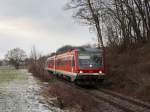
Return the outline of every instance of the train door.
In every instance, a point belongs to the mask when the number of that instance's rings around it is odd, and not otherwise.
[[[72,56],[71,59],[71,72],[74,72],[75,64],[74,60],[74,56]]]
[[[56,73],[56,56],[54,56],[54,60],[53,64],[54,74]]]

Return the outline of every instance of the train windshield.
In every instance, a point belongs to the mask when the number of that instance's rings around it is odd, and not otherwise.
[[[103,65],[102,62],[102,54],[98,53],[79,53],[78,55],[78,59],[79,67],[82,68],[98,68],[102,66]]]

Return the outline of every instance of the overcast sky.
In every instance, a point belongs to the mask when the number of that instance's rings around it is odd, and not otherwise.
[[[60,47],[67,44],[68,45],[79,45],[86,44],[91,42],[93,37],[94,37],[94,34],[89,33],[88,27],[82,26],[77,23],[73,20],[71,11],[64,11],[63,9],[67,1],[68,0],[0,0],[0,58],[3,58],[4,54],[10,49],[18,47],[24,49],[29,55],[31,49],[33,45],[35,45],[39,52],[43,53],[44,54],[48,54],[55,51]]]

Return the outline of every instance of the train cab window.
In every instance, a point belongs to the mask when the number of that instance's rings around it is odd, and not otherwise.
[[[90,56],[79,56],[79,64],[82,66],[86,66],[90,65]]]
[[[97,68],[102,66],[102,58],[101,54],[97,53],[81,53],[80,55],[79,53],[78,60],[80,69],[81,68]]]

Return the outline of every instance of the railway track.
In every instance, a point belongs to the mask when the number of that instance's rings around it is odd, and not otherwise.
[[[134,100],[128,99],[124,97],[124,98],[117,95],[113,95],[99,90],[91,90],[93,91],[89,91],[88,93],[96,97],[97,99],[105,101],[114,106],[125,111],[126,112],[150,112],[149,105],[148,103],[148,105],[144,105],[142,101],[142,104],[141,102],[137,102]]]
[[[150,105],[149,103],[138,100],[131,97],[129,97],[119,94],[115,92],[110,91],[105,89],[99,89],[101,90],[95,89],[89,89],[83,88],[75,85],[74,84],[75,88],[80,89],[89,94],[93,96],[99,101],[101,101],[101,100],[110,104],[111,105],[112,105],[120,110],[123,110],[125,112],[150,112]],[[72,83],[71,86],[73,85]]]
[[[65,80],[59,79],[60,81],[64,81],[63,82],[68,84],[68,85],[77,89],[79,89],[86,93],[92,95],[90,96],[96,97],[94,98],[98,101],[102,101],[106,102],[115,107],[119,109],[117,110],[122,110],[124,112],[150,112],[150,104],[146,102],[141,101],[137,99],[131,98],[133,97],[128,97],[118,93],[110,91],[110,90],[100,88],[102,89],[100,89],[84,88],[76,85],[73,83],[69,82]]]
[[[121,99],[126,100],[135,104],[141,106],[145,108],[150,109],[150,103],[139,100],[128,96],[123,95],[119,93],[114,92],[106,89],[100,89],[100,91],[105,92],[103,93],[109,94],[113,96],[117,97]]]

